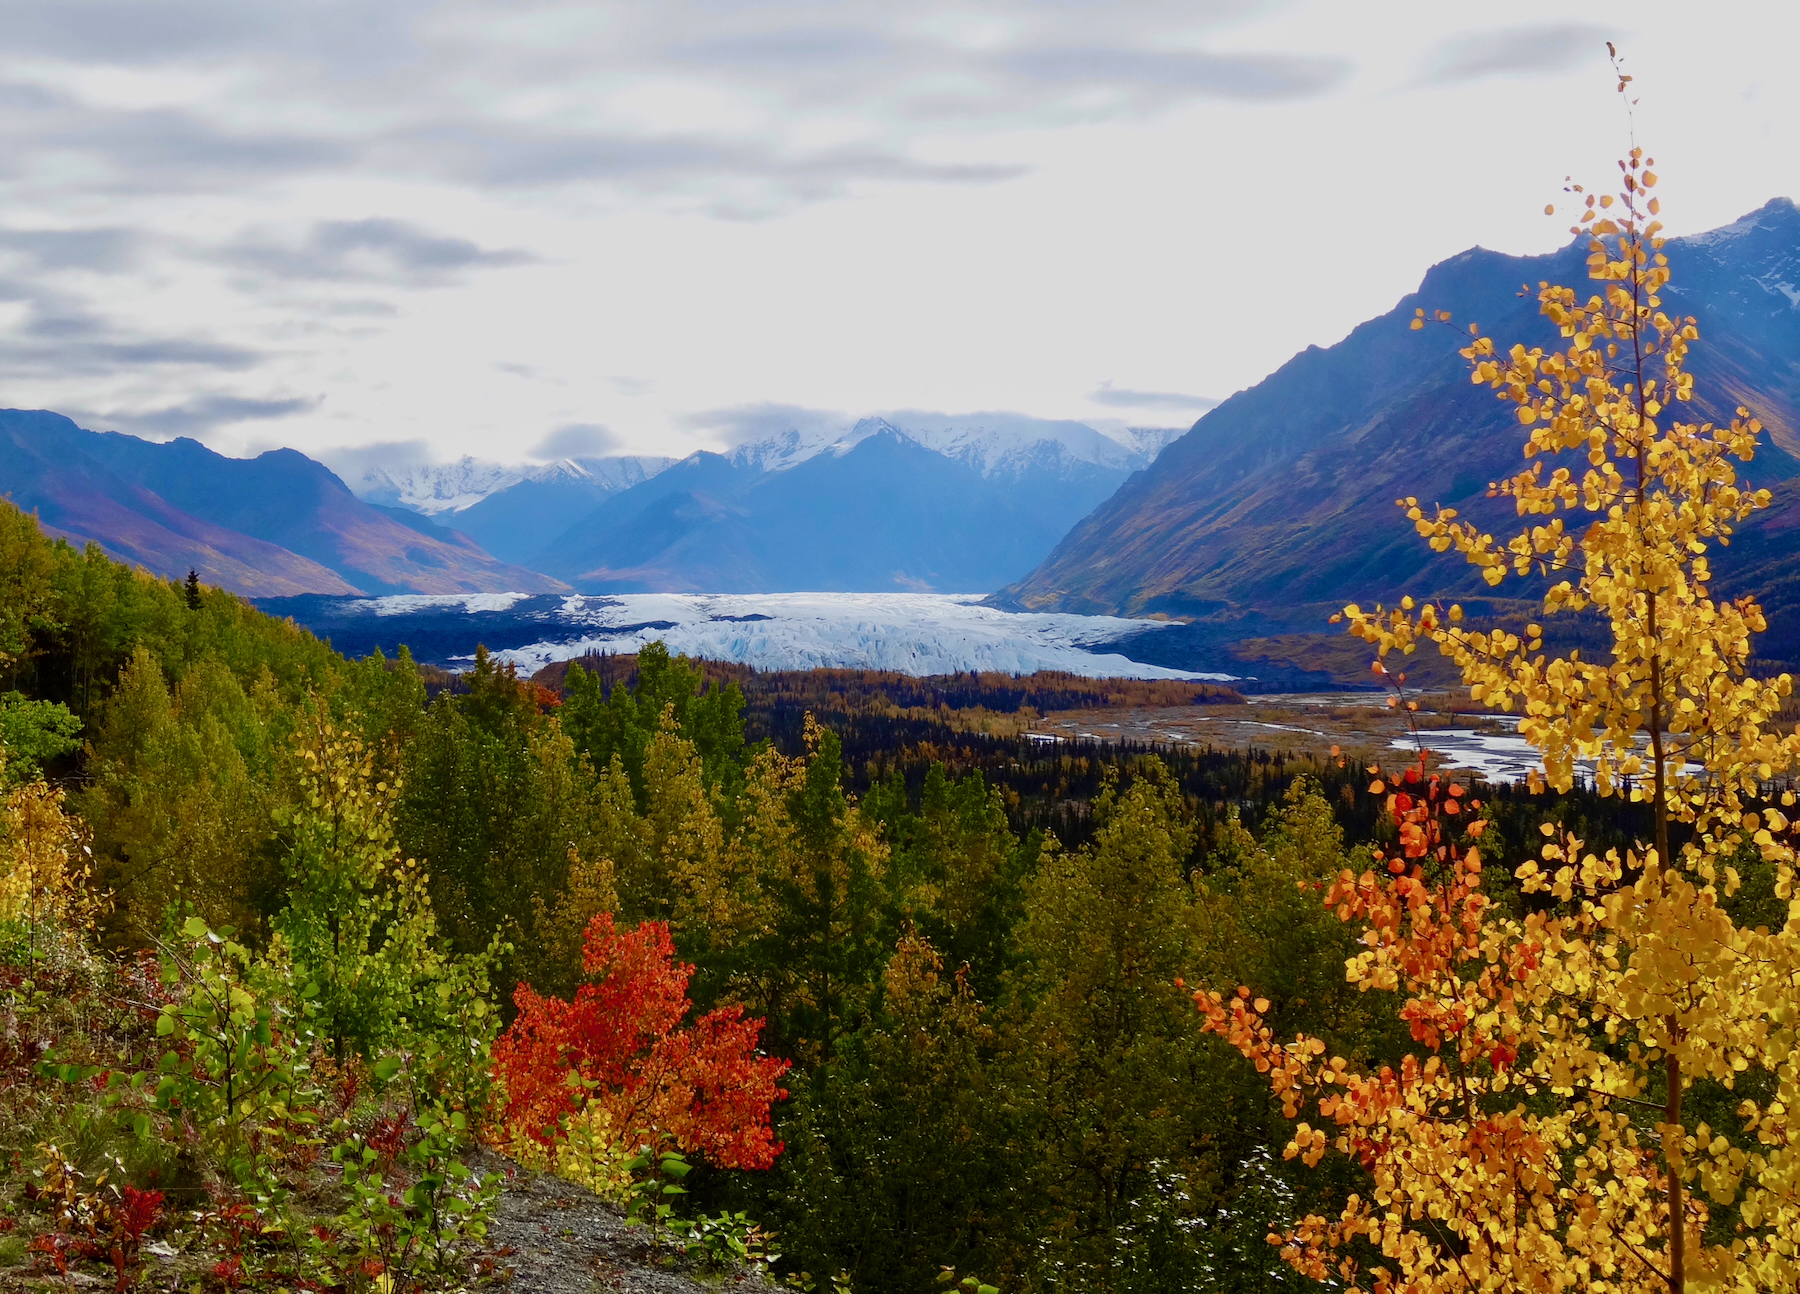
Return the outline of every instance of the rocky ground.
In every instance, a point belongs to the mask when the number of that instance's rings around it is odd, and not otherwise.
[[[477,1151],[468,1161],[479,1172],[507,1173],[507,1182],[488,1235],[502,1268],[511,1272],[508,1288],[521,1294],[596,1294],[618,1290],[622,1294],[697,1294],[701,1291],[735,1290],[748,1294],[773,1294],[780,1287],[761,1274],[747,1271],[711,1273],[656,1261],[642,1229],[627,1226],[622,1211],[581,1187],[548,1175],[527,1171],[488,1151]]]
[[[771,1294],[782,1288],[759,1272],[741,1268],[728,1271],[705,1270],[683,1260],[667,1248],[653,1254],[643,1229],[627,1226],[623,1211],[583,1188],[548,1175],[529,1171],[484,1148],[468,1155],[469,1166],[485,1176],[495,1172],[504,1178],[504,1188],[489,1228],[487,1253],[493,1260],[495,1275],[470,1287],[517,1294],[716,1294],[726,1291]],[[0,1228],[0,1294],[46,1294],[50,1291],[111,1288],[116,1284],[111,1270],[93,1262],[74,1263],[61,1275],[28,1251],[21,1238]],[[146,1241],[134,1284],[138,1289],[171,1291],[224,1288],[208,1271],[216,1253],[190,1253],[185,1238],[176,1236],[174,1245],[161,1238]]]

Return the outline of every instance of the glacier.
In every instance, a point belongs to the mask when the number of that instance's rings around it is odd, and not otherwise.
[[[1025,674],[1049,669],[1090,677],[1231,681],[1233,675],[1183,671],[1134,661],[1103,646],[1130,634],[1167,627],[1167,621],[1060,613],[1007,612],[980,605],[982,594],[864,593],[687,594],[570,595],[541,617],[542,638],[492,653],[527,675],[549,663],[601,652],[628,653],[659,639],[674,652],[768,669],[795,670],[830,667],[884,670],[920,676],[973,671]],[[524,594],[408,595],[341,600],[338,611],[381,617],[501,612],[527,600]],[[466,654],[451,655],[447,663],[465,668],[473,659],[473,640]]]

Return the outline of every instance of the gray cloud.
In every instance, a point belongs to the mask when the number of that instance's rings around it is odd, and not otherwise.
[[[1608,39],[1619,39],[1617,30],[1585,24],[1557,24],[1467,33],[1439,43],[1424,58],[1424,78],[1428,83],[1445,84],[1495,75],[1532,74],[1560,71],[1589,59],[1598,63]]]
[[[346,482],[358,482],[368,473],[384,469],[410,467],[435,460],[431,443],[421,439],[381,442],[359,446],[343,446],[316,452],[310,455],[327,466]]]
[[[133,341],[82,338],[65,342],[15,341],[0,337],[0,376],[50,378],[118,375],[122,371],[171,367],[239,371],[255,367],[263,358],[259,351],[222,343],[180,339]]]
[[[7,7],[8,48],[75,61],[95,61],[132,66],[274,51],[291,60],[331,59],[350,69],[386,64],[419,51],[414,26],[436,6],[424,0],[388,0],[377,6],[354,0],[311,0],[303,6],[239,3],[234,0],[164,0],[153,6],[133,0],[22,0]]]
[[[355,165],[362,147],[355,140],[282,131],[250,131],[209,121],[194,112],[160,108],[136,110],[88,105],[68,95],[29,88],[18,94],[0,93],[0,152],[0,176],[22,180],[44,166],[65,169],[72,161],[93,175],[83,186],[102,193],[182,193],[221,188],[236,190],[257,181]]]
[[[854,180],[886,180],[982,184],[1024,175],[1025,167],[982,163],[929,163],[881,148],[847,148],[797,153],[700,137],[638,136],[611,133],[551,131],[516,124],[469,120],[434,123],[385,137],[373,151],[394,169],[411,169],[484,187],[533,188],[588,182],[611,182],[662,190],[737,180],[764,181],[791,197],[814,200],[833,195]]]
[[[107,377],[162,368],[242,371],[262,362],[263,354],[251,348],[201,337],[158,337],[101,315],[86,299],[59,286],[59,275],[88,261],[105,268],[119,252],[106,237],[86,242],[78,235],[67,237],[35,231],[0,231],[0,258],[23,271],[0,275],[0,300],[24,304],[24,317],[0,337],[0,376],[11,378]]]
[[[519,249],[488,250],[468,240],[436,235],[403,221],[379,218],[317,222],[299,241],[278,241],[265,235],[252,235],[226,247],[205,253],[208,258],[241,269],[283,278],[331,281],[396,281],[416,286],[435,286],[454,281],[460,272],[473,269],[506,267],[534,263],[537,258]]]
[[[714,68],[745,68],[790,73],[796,70],[824,68],[841,69],[846,63],[860,63],[892,57],[895,45],[880,33],[852,28],[803,28],[779,27],[670,44],[662,52],[677,63],[691,63]]]
[[[528,456],[537,459],[600,457],[617,449],[620,441],[617,435],[601,424],[569,424],[553,430],[528,451]]]
[[[1116,388],[1108,381],[1087,396],[1089,402],[1103,406],[1125,408],[1205,411],[1217,406],[1221,402],[1211,397],[1171,392],[1153,392]]]
[[[243,371],[262,362],[263,353],[245,346],[199,337],[146,337],[142,331],[96,312],[84,298],[57,287],[52,272],[0,277],[0,300],[25,303],[24,318],[8,332],[0,333],[0,376],[15,378],[102,377],[162,368]],[[52,252],[70,252],[70,244],[62,244]]]
[[[135,268],[142,262],[146,237],[136,230],[118,228],[88,228],[61,230],[41,229],[19,230],[0,230],[0,253],[12,253],[40,271],[85,270],[103,273],[120,273]]]
[[[803,434],[848,428],[852,420],[838,412],[770,402],[758,402],[683,415],[678,421],[685,429],[710,433],[730,447],[795,431]]]
[[[7,51],[109,66],[209,68],[232,73],[245,88],[216,103],[131,110],[28,84],[0,85],[0,174],[21,178],[85,171],[84,187],[108,193],[230,191],[315,173],[400,175],[502,189],[592,184],[671,197],[723,217],[758,216],[834,197],[863,182],[961,184],[1004,182],[1027,172],[1011,158],[934,160],[916,145],[920,128],[968,132],[1058,124],[1073,118],[1156,112],[1190,97],[1280,100],[1322,93],[1342,80],[1348,65],[1339,60],[1168,48],[1169,38],[1202,43],[1212,29],[1257,7],[1251,0],[1146,0],[1128,7],[1001,0],[984,8],[982,39],[967,40],[972,16],[958,5],[846,6],[798,0],[752,5],[676,0],[657,6],[548,0],[503,15],[474,0],[395,0],[381,5],[321,0],[302,6],[247,5],[238,0],[178,0],[146,9],[138,0],[17,0],[8,6]],[[710,98],[745,98],[748,119],[774,121],[750,134],[724,128],[687,132],[593,126],[620,119],[593,96],[599,86],[703,87]],[[824,149],[797,144],[824,122],[841,145]],[[534,113],[513,110],[524,96],[556,106]]]
[[[1199,96],[1258,100],[1312,97],[1329,89],[1347,77],[1351,67],[1347,61],[1276,56],[1216,55],[1198,51],[1165,51],[1091,46],[1022,49],[1004,54],[997,61],[1005,70],[1025,79],[1063,86],[1109,86],[1136,92],[1183,92]]]
[[[110,411],[104,414],[84,414],[82,419],[105,423],[116,428],[151,436],[190,436],[204,440],[205,433],[221,426],[250,421],[272,420],[313,411],[321,402],[316,398],[259,399],[216,394],[196,398],[180,405],[145,411]]]

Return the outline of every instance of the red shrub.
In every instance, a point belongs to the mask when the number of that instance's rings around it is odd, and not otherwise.
[[[619,1128],[672,1140],[685,1151],[699,1152],[723,1167],[768,1168],[782,1149],[770,1128],[770,1107],[787,1093],[776,1084],[789,1062],[757,1055],[755,1048],[763,1023],[734,1007],[719,1008],[678,1029],[691,1007],[686,991],[694,967],[676,962],[667,924],[647,921],[632,931],[616,932],[610,914],[600,914],[589,924],[584,943],[584,969],[594,982],[581,986],[573,1002],[538,995],[522,984],[514,996],[520,1015],[494,1046],[495,1070],[506,1086],[506,1124],[547,1144],[557,1136],[558,1121],[588,1100],[603,1104]]]

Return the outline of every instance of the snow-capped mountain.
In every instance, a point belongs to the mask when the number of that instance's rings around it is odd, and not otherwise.
[[[673,592],[971,591],[995,588],[1040,559],[1069,528],[1151,458],[1084,424],[990,414],[959,418],[917,414],[867,418],[836,434],[798,431],[741,446],[728,455],[697,453],[640,486],[613,495],[523,562],[592,593]]]
[[[1162,450],[1189,431],[1190,427],[1124,427],[1107,431],[1108,435],[1133,449],[1149,462],[1153,462]]]
[[[727,456],[733,466],[768,472],[786,471],[824,452],[842,456],[873,435],[889,431],[975,470],[985,478],[1013,478],[1029,470],[1072,471],[1080,474],[1084,468],[1132,471],[1148,465],[1166,444],[1185,433],[1186,428],[1138,428],[1100,429],[1077,421],[1041,419],[1013,413],[991,412],[956,415],[917,411],[898,411],[864,418],[848,427],[809,431],[794,429],[734,448]]]
[[[574,459],[535,467],[509,466],[466,456],[454,463],[370,470],[357,484],[367,500],[426,514],[469,537],[499,559],[570,578],[585,591],[755,592],[895,589],[965,591],[990,589],[1028,570],[1062,534],[1134,472],[1148,466],[1179,429],[1097,428],[1085,423],[992,412],[958,415],[903,410],[844,424],[795,427],[719,454],[700,452],[677,463],[651,458]]]
[[[628,488],[652,477],[676,460],[660,456],[625,456],[557,460],[543,465],[507,465],[466,455],[453,462],[369,468],[353,485],[353,491],[367,502],[404,508],[429,516],[463,512],[495,494],[526,482],[547,483],[580,482],[596,486],[601,494]]]
[[[982,413],[960,416],[910,412],[889,415],[884,421],[915,442],[966,465],[987,478],[1011,478],[1031,469],[1052,470],[1084,467],[1131,471],[1146,464],[1136,450],[1084,423],[1061,420],[1052,421],[1004,413]]]
[[[453,462],[371,467],[351,484],[353,492],[366,502],[401,507],[429,516],[461,510],[523,479],[529,468],[511,467],[495,462],[465,456]]]

